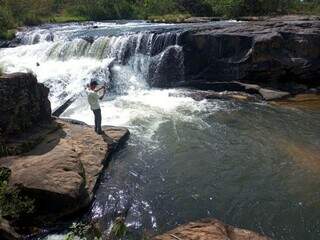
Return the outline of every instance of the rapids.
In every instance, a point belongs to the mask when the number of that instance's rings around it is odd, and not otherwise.
[[[21,46],[0,50],[0,64],[6,72],[31,71],[37,75],[38,80],[50,88],[50,98],[53,109],[75,94],[81,95],[62,116],[93,124],[93,116],[86,102],[83,86],[93,79],[110,86],[110,91],[101,104],[102,108],[103,125],[117,125],[129,127],[132,136],[123,148],[113,156],[97,190],[95,200],[85,218],[98,219],[107,233],[116,214],[127,213],[126,223],[134,239],[139,239],[143,232],[154,234],[161,233],[188,221],[209,217],[219,218],[227,223],[266,234],[275,239],[291,240],[320,238],[320,150],[320,113],[316,111],[307,111],[276,107],[261,103],[212,100],[196,101],[187,97],[176,97],[187,89],[153,89],[151,77],[156,78],[166,52],[173,48],[177,53],[176,58],[183,64],[183,55],[178,40],[181,33],[192,25],[151,24],[144,22],[131,22],[120,24],[110,22],[82,24],[47,25],[29,29],[18,34]],[[53,234],[46,239],[63,239],[65,235]],[[181,63],[178,74],[182,74],[184,70]]]

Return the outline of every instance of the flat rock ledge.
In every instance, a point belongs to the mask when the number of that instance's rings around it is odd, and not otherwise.
[[[188,223],[190,224],[183,225],[179,227],[160,236],[153,237],[153,240],[271,240],[271,238],[264,236],[258,234],[251,231],[233,227],[225,224],[218,220],[214,219],[205,219],[199,221]]]
[[[13,156],[0,158],[0,167],[5,167],[11,169],[11,175],[9,180],[9,184],[17,187],[27,195],[35,199],[36,212],[38,216],[45,216],[45,219],[51,219],[54,221],[62,217],[75,213],[88,206],[93,198],[95,186],[97,185],[98,179],[104,168],[104,164],[110,155],[118,146],[126,141],[130,133],[127,128],[107,126],[103,128],[105,134],[97,136],[92,127],[80,122],[76,121],[57,119],[52,123],[57,125],[57,130],[43,136],[41,143],[30,151],[20,156]]]

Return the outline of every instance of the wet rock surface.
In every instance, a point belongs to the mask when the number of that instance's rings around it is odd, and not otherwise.
[[[187,86],[192,88],[190,89],[185,89],[184,93],[179,95],[187,96],[192,98],[198,101],[205,99],[222,99],[229,100],[227,99],[246,100],[259,101],[264,100],[268,101],[284,99],[290,97],[291,93],[272,89],[263,88],[258,85],[254,84],[247,84],[239,82],[221,82],[209,83],[211,82],[200,83],[198,84],[193,82]]]
[[[188,224],[181,226],[160,236],[154,237],[153,240],[214,240],[271,240],[270,238],[260,235],[251,231],[233,227],[225,224],[218,220],[214,219],[206,219],[195,222],[192,222]]]
[[[10,41],[2,40],[0,40],[0,48],[5,48],[9,47],[10,43]]]
[[[310,93],[312,94],[299,94],[295,96],[289,98],[276,101],[274,101],[270,102],[274,105],[291,108],[295,108],[307,110],[318,111],[320,110],[320,94],[314,94]]]
[[[161,82],[160,86],[174,86],[181,85],[186,86],[191,82],[195,85],[207,82],[227,82],[236,81],[259,84],[263,87],[269,87],[285,91],[294,92],[296,83],[302,83],[308,86],[319,86],[320,64],[320,20],[314,19],[292,18],[294,19],[288,19],[284,18],[265,21],[258,21],[225,23],[195,27],[193,29],[185,31],[179,38],[179,45],[183,46],[184,62],[185,69],[184,76],[184,82],[177,82],[166,78],[162,81],[156,81],[155,84]],[[175,75],[174,71],[171,75]]]

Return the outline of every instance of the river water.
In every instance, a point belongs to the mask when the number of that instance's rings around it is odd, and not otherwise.
[[[112,89],[102,103],[103,124],[125,126],[131,130],[131,137],[125,146],[113,156],[97,190],[95,199],[87,215],[93,219],[98,219],[106,233],[115,215],[126,212],[126,223],[136,240],[143,232],[158,234],[171,229],[179,224],[207,217],[217,218],[229,224],[253,230],[280,240],[320,239],[320,112],[272,106],[264,103],[212,100],[196,101],[183,95],[186,89],[157,89],[150,87],[149,77],[158,73],[157,67],[169,49],[174,48],[182,64],[184,56],[178,43],[179,34],[192,25],[153,24],[142,22],[117,23],[100,23],[51,25],[30,29],[18,35],[23,44],[16,48],[0,50],[0,64],[6,72],[31,71],[37,75],[39,81],[51,88],[50,98],[53,109],[75,94],[81,95],[62,116],[77,119],[93,125],[93,116],[86,102],[83,86],[93,79],[111,85]],[[47,239],[64,239],[63,235],[50,235]],[[183,63],[178,73],[183,78]]]

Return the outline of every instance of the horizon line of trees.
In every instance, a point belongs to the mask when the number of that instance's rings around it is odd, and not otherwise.
[[[296,13],[315,14],[320,14],[320,0],[18,0],[0,0],[0,38],[5,38],[8,30],[19,26],[28,25],[36,25],[41,23],[54,21],[56,16],[61,16],[66,20],[70,19],[105,20],[128,19],[148,19],[153,16],[172,15],[184,14],[194,16],[216,16],[233,18],[243,16],[255,16]]]

